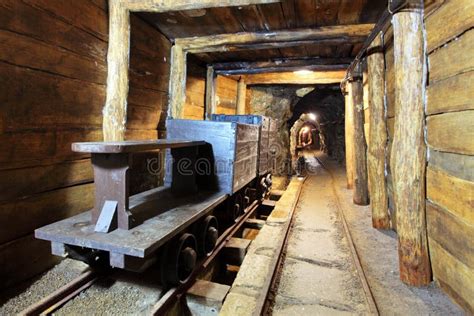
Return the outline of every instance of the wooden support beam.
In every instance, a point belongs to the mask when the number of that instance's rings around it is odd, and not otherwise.
[[[224,71],[220,71],[217,73],[224,75],[240,75],[253,74],[272,73],[291,72],[303,70],[316,71],[316,72],[321,71],[329,71],[346,70],[349,64],[339,64],[335,65],[318,65],[296,66],[280,66],[264,68],[251,68],[228,70]]]
[[[352,86],[349,82],[345,82],[344,86],[345,104],[345,133],[346,165],[347,189],[353,189],[354,185],[354,127],[354,115],[352,95]]]
[[[268,72],[285,72],[305,69],[306,70],[320,71],[329,70],[337,70],[346,69],[352,60],[351,58],[304,58],[302,59],[276,59],[268,61],[244,62],[238,62],[218,63],[214,64],[214,68],[218,74],[232,75],[261,73]]]
[[[242,264],[251,242],[251,240],[232,237],[226,244],[222,252],[222,256],[225,258],[225,262],[228,264],[240,266]]]
[[[390,0],[388,5],[390,12],[396,13],[402,10],[406,11],[407,10],[416,10],[416,9],[420,10],[425,6],[423,5],[424,1],[422,0]]]
[[[180,38],[176,39],[176,43],[183,46],[184,49],[194,53],[202,52],[219,51],[226,49],[230,46],[241,45],[272,43],[297,42],[300,41],[315,41],[333,39],[339,39],[343,38],[347,40],[354,37],[364,37],[368,35],[375,24],[356,24],[354,25],[349,25],[327,26],[315,28],[288,30],[269,32],[249,32],[229,34],[223,34],[200,37]]]
[[[388,210],[388,202],[387,185],[385,177],[387,136],[387,131],[384,99],[385,97],[385,64],[383,50],[383,34],[379,33],[369,48],[367,60],[368,68],[368,77],[370,120],[369,126],[370,130],[370,135],[367,158],[369,182],[369,193],[371,202],[372,218],[372,223],[374,228],[383,229],[390,229],[390,220]]]
[[[354,185],[353,202],[358,205],[369,205],[367,165],[366,154],[367,149],[364,131],[364,115],[363,92],[363,85],[361,67],[359,63],[353,71],[353,76],[350,81],[351,86],[353,110],[354,128]]]
[[[181,0],[117,0],[108,2],[120,2],[127,6],[130,11],[139,12],[163,12],[187,10],[203,9],[207,8],[220,7],[243,6],[259,4],[264,4],[281,2],[281,0],[201,0],[197,1]]]
[[[205,116],[206,120],[211,120],[211,116],[216,113],[216,74],[213,67],[208,65],[207,69],[206,86],[205,112]]]
[[[184,114],[184,106],[186,99],[186,52],[178,45],[174,45],[171,49],[171,57],[169,89],[169,97],[168,114],[168,118],[177,118],[175,119],[183,118]]]
[[[230,286],[203,280],[197,280],[187,292],[186,297],[187,306],[189,309],[191,315],[214,315],[218,314],[222,307],[224,301],[230,289]]]
[[[244,224],[244,228],[250,229],[254,229],[258,230],[262,229],[266,222],[265,220],[257,219],[255,218],[251,218],[247,220],[246,221]]]
[[[317,44],[321,46],[336,46],[344,44],[359,44],[363,43],[366,37],[362,36],[350,37],[344,36],[346,37],[342,37],[326,39],[307,40],[301,41],[272,42],[241,44],[233,44],[203,47],[193,48],[189,48],[188,51],[195,54],[204,53],[220,52],[231,51],[254,50],[273,49],[293,47],[298,47]]]
[[[335,71],[321,71],[306,73],[285,72],[277,73],[271,73],[255,74],[243,75],[242,77],[248,85],[267,84],[325,84],[340,83],[345,75],[345,70],[337,70]]]
[[[391,158],[391,167],[393,179],[394,195],[394,204],[396,209],[400,267],[400,277],[402,281],[410,285],[420,286],[429,284],[431,280],[431,270],[427,240],[425,205],[425,177],[426,149],[424,136],[425,120],[424,108],[426,80],[426,70],[423,23],[423,10],[403,11],[395,14],[392,21],[394,34],[395,107],[395,124]]]
[[[247,89],[247,85],[243,78],[239,78],[241,79],[238,81],[237,98],[237,105],[236,114],[241,114],[239,115],[247,114],[245,113],[246,101]]]
[[[127,101],[129,86],[129,78],[128,74],[129,62],[130,36],[130,18],[129,13],[126,8],[119,3],[121,2],[111,1],[109,8],[110,19],[109,28],[109,43],[107,60],[108,64],[107,91],[106,102],[103,111],[103,133],[104,141],[122,141],[125,137],[127,114]]]

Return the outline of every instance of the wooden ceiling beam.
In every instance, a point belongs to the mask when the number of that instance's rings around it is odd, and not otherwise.
[[[257,74],[250,74],[241,76],[241,79],[248,85],[278,84],[329,84],[340,83],[344,79],[345,75],[345,70],[338,70],[334,71],[318,71],[306,73],[290,72],[271,73]]]
[[[185,50],[192,54],[206,53],[219,52],[234,51],[251,50],[274,49],[290,47],[296,47],[301,46],[318,44],[323,45],[333,45],[333,46],[345,44],[350,44],[363,43],[367,37],[363,36],[349,37],[346,36],[342,37],[327,39],[322,39],[299,41],[277,42],[258,43],[244,44],[230,44],[204,47],[200,48],[190,48]]]
[[[288,72],[298,70],[311,70],[316,71],[339,70],[346,70],[352,60],[351,58],[304,58],[302,59],[276,59],[267,61],[245,62],[239,62],[217,63],[213,65],[216,72],[220,74],[228,75],[249,74],[276,72]]]
[[[183,0],[119,0],[122,5],[132,12],[157,12],[161,13],[164,12],[188,10],[202,9],[218,7],[247,6],[247,5],[264,4],[281,2],[281,0],[201,0],[197,1]]]
[[[217,73],[221,75],[240,75],[253,74],[276,73],[281,73],[298,71],[302,70],[317,71],[317,72],[322,71],[335,71],[337,70],[346,71],[349,65],[350,64],[340,64],[336,65],[319,65],[297,66],[275,67],[262,68],[250,69],[239,69],[219,71]]]
[[[231,47],[242,45],[274,43],[296,42],[303,41],[315,41],[337,39],[349,39],[355,37],[365,37],[370,33],[375,24],[355,24],[353,25],[348,25],[326,26],[314,28],[287,30],[267,32],[247,32],[231,34],[223,34],[199,37],[183,38],[178,38],[174,41],[187,51],[196,53],[201,52],[209,52],[209,48],[212,47],[214,51],[223,51],[227,50]]]

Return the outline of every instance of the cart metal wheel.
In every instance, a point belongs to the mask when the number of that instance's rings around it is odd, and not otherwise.
[[[209,256],[213,251],[217,242],[218,236],[218,221],[215,216],[209,215],[198,225],[197,232],[196,237],[197,235],[198,254],[201,256]]]
[[[193,234],[186,233],[181,235],[179,239],[173,241],[167,244],[163,253],[161,269],[161,282],[166,286],[172,286],[184,283],[189,279],[196,265],[197,257],[197,251],[196,253],[197,246],[196,239]]]

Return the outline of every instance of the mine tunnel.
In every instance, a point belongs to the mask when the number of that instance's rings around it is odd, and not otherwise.
[[[0,0],[0,315],[470,315],[474,313],[474,0]]]

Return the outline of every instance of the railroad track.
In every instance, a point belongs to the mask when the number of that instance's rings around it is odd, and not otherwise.
[[[380,315],[377,305],[363,268],[361,264],[359,255],[354,243],[350,230],[345,217],[343,209],[336,190],[335,185],[335,179],[333,174],[331,170],[325,166],[325,165],[315,154],[314,157],[316,159],[323,169],[327,171],[331,178],[331,184],[332,188],[337,204],[338,211],[340,215],[342,221],[345,234],[349,244],[349,246],[354,263],[360,279],[364,292],[369,311],[373,315]]]
[[[91,286],[101,277],[101,273],[96,271],[88,270],[75,279],[70,282],[36,303],[32,305],[19,314],[23,316],[44,315],[51,314],[72,299]]]
[[[202,260],[198,264],[187,281],[179,286],[169,289],[152,308],[151,315],[161,315],[169,309],[185,295],[188,290],[196,281],[198,276],[209,266],[230,240],[240,229],[244,224],[256,211],[261,204],[263,200],[256,200],[251,204],[232,226],[225,230],[219,237],[214,250],[212,254]],[[75,279],[41,300],[26,309],[19,314],[23,316],[38,315],[50,315],[72,300],[99,280],[107,275],[107,271],[88,270]]]

